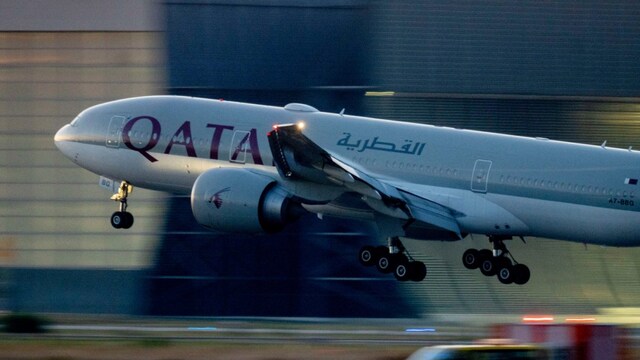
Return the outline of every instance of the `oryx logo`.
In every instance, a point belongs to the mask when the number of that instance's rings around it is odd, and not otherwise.
[[[218,209],[222,207],[223,201],[220,194],[230,191],[230,187],[227,187],[213,194],[208,201],[210,204],[214,204],[214,206]]]

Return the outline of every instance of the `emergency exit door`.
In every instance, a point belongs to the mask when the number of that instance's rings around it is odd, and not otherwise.
[[[475,192],[487,193],[488,179],[492,163],[491,161],[487,160],[476,160],[473,171],[471,185],[471,190]]]

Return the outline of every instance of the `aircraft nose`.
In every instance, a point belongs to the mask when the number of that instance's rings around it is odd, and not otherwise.
[[[67,124],[61,128],[57,131],[54,137],[54,142],[59,149],[61,142],[69,140],[69,131],[70,126]]]
[[[71,146],[72,134],[71,135],[72,130],[71,126],[67,124],[57,131],[54,137],[54,142],[56,146],[59,150],[61,152],[66,156],[70,158],[74,155],[71,154],[72,151],[70,147]]]

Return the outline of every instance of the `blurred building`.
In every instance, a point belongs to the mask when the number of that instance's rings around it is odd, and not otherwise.
[[[309,218],[276,237],[233,236],[203,232],[193,221],[187,199],[136,189],[130,203],[137,222],[129,232],[112,230],[107,219],[117,206],[108,200],[110,194],[97,187],[97,177],[67,161],[53,146],[53,133],[84,108],[108,100],[132,96],[167,93],[283,105],[289,102],[306,102],[323,110],[371,116],[515,134],[622,147],[640,146],[640,38],[639,5],[633,3],[569,2],[457,3],[442,1],[376,1],[354,0],[308,1],[272,0],[127,1],[6,1],[0,4],[0,183],[0,309],[27,311],[82,312],[169,315],[368,316],[426,316],[433,313],[592,312],[601,307],[636,307],[640,305],[638,249],[604,248],[540,239],[509,243],[516,258],[532,267],[532,281],[525,286],[503,286],[495,279],[464,269],[459,258],[467,247],[489,247],[484,236],[454,243],[406,241],[408,248],[430,268],[425,282],[405,285],[356,264],[356,250],[376,235],[371,225]]]
[[[75,166],[61,156],[53,144],[52,135],[84,109],[95,104],[124,97],[162,93],[165,88],[165,52],[161,21],[152,1],[64,1],[5,1],[0,4],[0,178],[0,261],[3,271],[2,309],[24,311],[134,313],[138,311],[142,290],[142,272],[151,265],[158,236],[162,228],[164,195],[137,189],[134,207],[139,220],[135,230],[129,233],[114,232],[105,218],[118,205],[108,200],[111,194],[97,187],[97,177]]]

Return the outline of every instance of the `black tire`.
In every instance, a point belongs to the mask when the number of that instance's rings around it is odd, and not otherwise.
[[[123,222],[122,227],[123,229],[127,229],[131,228],[134,222],[134,218],[132,214],[128,212],[124,212],[123,214],[124,224]]]
[[[124,217],[123,212],[117,211],[112,214],[110,221],[112,226],[117,229],[121,229],[122,228],[125,221]]]
[[[387,252],[386,253],[380,254],[376,262],[376,267],[378,271],[385,274],[390,273],[395,270],[394,261],[394,255]]]
[[[522,264],[516,264],[513,268],[514,277],[513,282],[519,285],[523,285],[527,283],[529,281],[530,277],[530,271],[528,267],[526,265]]]
[[[359,252],[359,260],[362,265],[367,266],[373,266],[377,261],[377,253],[375,248],[371,246],[363,246]]]
[[[480,260],[480,262],[485,259],[494,257],[493,256],[493,252],[490,250],[486,249],[482,249],[478,251],[478,256]]]
[[[496,258],[492,257],[483,258],[480,264],[480,269],[484,276],[492,276],[496,274],[497,272],[497,265]]]
[[[479,251],[476,249],[469,249],[464,252],[464,253],[462,257],[462,261],[464,266],[468,269],[473,270],[478,268],[481,260]]]
[[[427,274],[427,269],[424,263],[420,261],[413,261],[415,262],[411,262],[409,266],[410,266],[411,280],[415,282],[419,282],[425,279],[425,278]]]
[[[498,279],[501,283],[505,284],[509,284],[513,283],[515,278],[515,274],[513,270],[514,268],[511,263],[509,259],[504,258],[499,264],[497,274]]]
[[[410,265],[411,264],[408,260],[405,255],[397,255],[394,260],[395,264],[394,271],[394,275],[397,280],[403,282],[410,280],[412,277],[412,269]]]

